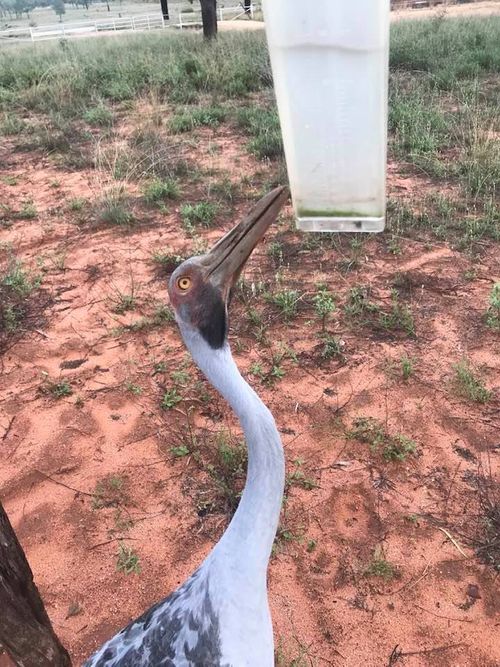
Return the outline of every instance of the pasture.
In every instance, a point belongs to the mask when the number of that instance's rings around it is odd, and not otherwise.
[[[165,293],[168,276],[183,258],[202,252],[266,192],[287,179],[264,34],[256,31],[220,34],[216,44],[205,44],[199,35],[163,33],[9,48],[0,55],[0,495],[28,557],[55,629],[77,664],[132,618],[171,591],[193,571],[223,531],[235,509],[244,480],[246,453],[235,417],[195,369],[180,340]],[[495,667],[500,661],[498,634],[500,550],[499,438],[500,416],[500,17],[451,19],[440,17],[394,23],[391,32],[388,195],[388,225],[381,235],[299,234],[288,208],[252,257],[235,292],[230,311],[230,341],[239,368],[272,410],[283,439],[287,461],[286,494],[270,567],[269,586],[278,667],[383,666]]]

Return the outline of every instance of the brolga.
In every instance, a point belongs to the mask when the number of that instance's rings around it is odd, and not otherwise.
[[[171,275],[168,290],[181,335],[195,362],[209,381],[228,402],[240,420],[248,449],[247,479],[237,510],[222,537],[200,566],[181,587],[133,621],[106,643],[85,663],[84,667],[269,667],[274,665],[273,633],[267,593],[267,568],[278,523],[284,487],[284,457],[282,445],[272,414],[241,375],[232,357],[228,341],[228,308],[231,292],[250,254],[277,216],[288,195],[287,188],[279,187],[263,197],[249,215],[218,241],[207,254],[187,259]]]

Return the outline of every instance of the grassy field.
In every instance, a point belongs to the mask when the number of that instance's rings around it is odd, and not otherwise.
[[[29,558],[55,627],[77,663],[124,623],[178,585],[193,570],[220,534],[236,506],[244,479],[246,456],[238,425],[184,354],[166,297],[165,280],[182,259],[205,249],[264,193],[287,179],[264,34],[221,34],[216,43],[206,45],[198,35],[150,35],[46,44],[0,51],[0,351],[4,374],[0,380],[1,495]],[[298,234],[289,208],[252,258],[233,299],[230,340],[241,371],[272,408],[283,437],[287,458],[286,496],[269,579],[279,667],[382,665],[492,667],[498,664],[499,483],[500,315],[500,17],[452,20],[440,17],[393,24],[391,38],[387,230],[381,235]]]

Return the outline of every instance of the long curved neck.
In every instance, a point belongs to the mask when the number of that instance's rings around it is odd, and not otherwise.
[[[213,553],[224,552],[225,557],[238,563],[239,568],[244,567],[265,573],[270,555],[278,524],[284,487],[285,465],[282,444],[272,414],[254,391],[243,379],[232,357],[227,341],[221,349],[213,350],[197,332],[181,326],[181,332],[195,362],[210,382],[230,404],[241,422],[248,449],[248,467],[246,484],[236,513]]]

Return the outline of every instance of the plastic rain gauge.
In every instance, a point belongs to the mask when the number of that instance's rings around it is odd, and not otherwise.
[[[374,232],[383,230],[385,219],[385,202],[389,25],[389,0],[265,0],[263,9],[291,191],[298,228],[307,231],[345,231]]]

